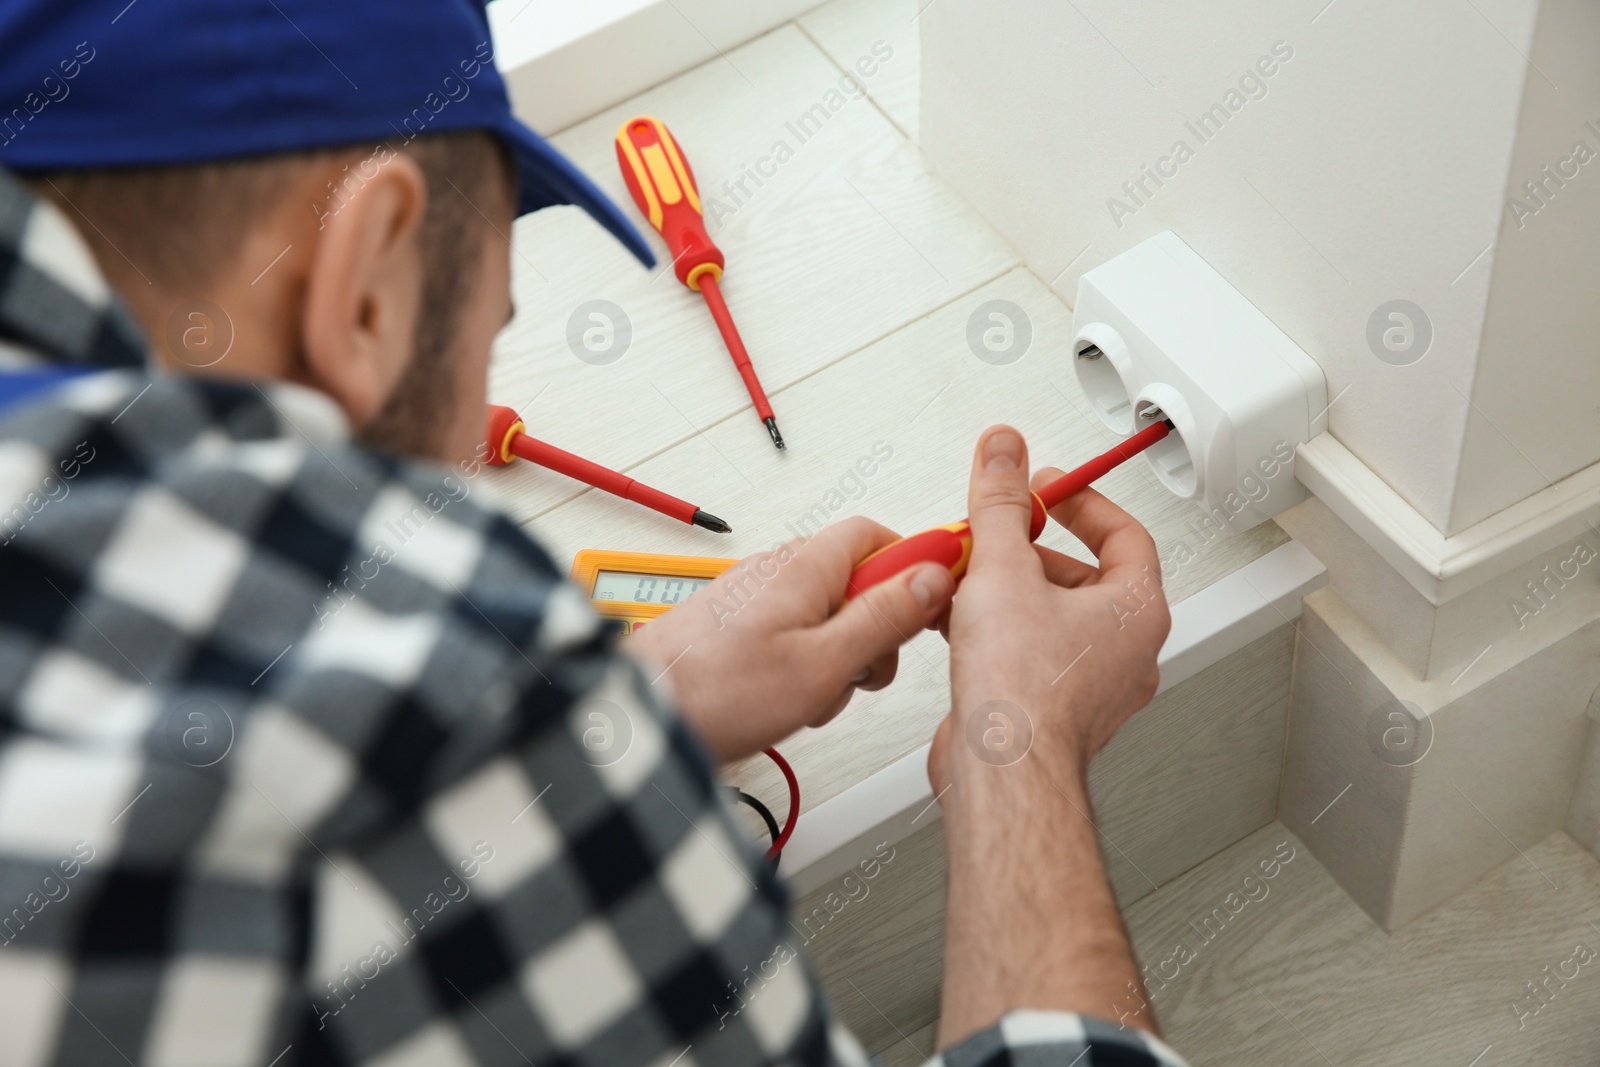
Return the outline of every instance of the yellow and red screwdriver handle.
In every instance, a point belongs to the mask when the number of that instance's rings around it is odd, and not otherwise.
[[[972,536],[969,521],[963,521],[929,529],[886,546],[862,560],[852,572],[847,588],[847,599],[852,599],[870,588],[919,563],[934,562],[946,567],[958,584],[966,572],[972,549]],[[1085,488],[1107,472],[1165,438],[1173,426],[1168,419],[1149,427],[1030,495],[1032,503],[1029,540],[1037,540],[1045,527],[1047,511]]]
[[[616,151],[622,175],[636,206],[667,244],[677,280],[703,295],[757,411],[778,449],[785,449],[773,412],[719,288],[726,258],[705,230],[702,205],[691,167],[664,123],[650,116],[638,116],[622,124],[616,136]]]
[[[675,275],[681,283],[697,291],[704,276],[719,281],[726,260],[705,229],[701,203],[692,171],[666,126],[654,117],[640,116],[623,123],[616,136],[616,152],[623,177],[635,204],[668,245]]]

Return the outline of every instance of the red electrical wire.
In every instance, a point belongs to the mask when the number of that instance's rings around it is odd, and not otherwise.
[[[789,808],[784,826],[765,854],[765,858],[770,861],[777,858],[794,831],[800,810],[800,796],[797,778],[790,764],[774,748],[768,748],[763,751],[775,763],[786,779],[789,793]]]

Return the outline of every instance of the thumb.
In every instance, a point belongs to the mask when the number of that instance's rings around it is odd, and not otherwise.
[[[846,602],[839,611],[819,628],[825,661],[847,682],[879,658],[895,650],[938,618],[950,603],[955,583],[945,566],[924,562],[866,590],[862,595]]]
[[[1032,515],[1032,502],[1028,485],[1028,461],[1026,445],[1020,433],[1007,425],[989,427],[979,439],[970,479],[968,516],[973,536],[973,547],[969,570],[984,568],[990,560],[1013,564],[1023,557],[1035,559],[1028,536]]]

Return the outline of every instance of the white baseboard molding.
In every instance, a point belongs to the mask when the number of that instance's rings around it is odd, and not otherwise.
[[[1600,521],[1600,464],[1589,466],[1456,534],[1445,536],[1332,435],[1325,432],[1296,449],[1296,477],[1435,607],[1445,603],[1595,527]]]
[[[1173,606],[1172,629],[1159,657],[1163,692],[1300,616],[1302,597],[1327,583],[1327,570],[1307,549],[1292,540]],[[926,775],[927,744],[803,814],[783,854],[782,872],[795,895],[802,895],[845,873],[882,842],[895,843],[941,817]]]
[[[497,64],[506,80],[516,114],[540,133],[552,134],[776,28],[817,5],[818,0],[627,0],[498,0],[488,8]]]

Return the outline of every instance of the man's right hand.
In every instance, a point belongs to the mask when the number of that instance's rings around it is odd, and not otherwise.
[[[1154,1033],[1155,1025],[1104,869],[1085,779],[1089,760],[1157,690],[1157,654],[1170,626],[1154,542],[1140,524],[1093,490],[1082,491],[1051,512],[1097,556],[1098,567],[1030,543],[1026,445],[1009,427],[991,427],[980,440],[972,472],[969,509],[973,546],[968,572],[949,614],[953,708],[936,733],[929,762],[930,778],[942,805],[948,866],[945,963],[939,1045],[947,1047],[1018,1009],[1045,1009],[1099,1016]],[[1042,470],[1037,485],[1061,472]]]
[[[984,765],[1007,764],[1025,747],[1038,746],[1031,758],[1046,760],[1053,768],[1084,767],[1124,721],[1153,697],[1159,680],[1156,656],[1171,626],[1155,544],[1143,525],[1098,493],[1087,488],[1051,510],[1050,516],[1080,539],[1098,559],[1098,568],[1028,541],[1030,504],[1026,444],[1014,429],[997,425],[980,438],[971,476],[968,508],[974,543],[968,572],[952,608],[947,631],[951,645],[952,711],[938,731],[929,764],[936,792],[960,778],[975,760]],[[1033,484],[1040,487],[1064,473],[1048,467],[1034,475]]]

